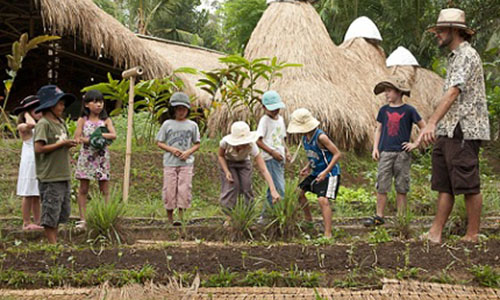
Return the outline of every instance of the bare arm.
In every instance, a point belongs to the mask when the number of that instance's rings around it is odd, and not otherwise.
[[[317,180],[319,182],[326,178],[326,175],[331,172],[337,162],[338,162],[342,155],[340,151],[333,142],[329,139],[327,135],[323,134],[321,134],[318,138],[319,141],[321,145],[322,145],[333,154],[333,155],[332,159],[325,170],[318,175]]]
[[[271,155],[273,158],[279,161],[282,161],[283,159],[282,155],[279,152],[272,149],[263,142],[263,138],[262,137],[258,139],[256,143],[259,148],[260,148]]]
[[[460,93],[460,89],[456,87],[451,87],[442,97],[438,106],[434,112],[429,119],[428,122],[420,134],[417,141],[419,144],[422,140],[425,146],[435,141],[435,130],[437,124],[449,110],[451,106],[458,97]]]
[[[229,182],[233,182],[235,180],[233,180],[231,172],[229,170],[226,159],[225,158],[225,149],[221,147],[219,147],[218,154],[218,160],[220,165],[226,176],[226,178]]]
[[[79,143],[89,144],[89,138],[86,138],[82,136],[83,128],[85,121],[84,119],[80,117],[77,121],[77,126],[75,130],[74,138],[78,144]]]
[[[65,147],[71,148],[77,144],[75,140],[64,140],[53,144],[48,144],[48,145],[44,142],[43,141],[39,141],[35,142],[34,147],[34,149],[35,153],[39,154],[44,153],[49,153],[54,151],[60,148]]]
[[[26,122],[18,125],[17,128],[21,135],[31,134],[31,130],[35,127],[36,123],[36,122],[27,111],[26,113],[25,111],[24,115]]]
[[[372,158],[377,161],[379,158],[380,157],[379,148],[380,139],[382,131],[382,125],[381,123],[377,121],[377,126],[375,130],[374,137],[374,141],[372,153]]]
[[[103,133],[102,136],[107,139],[111,140],[115,140],[116,138],[116,132],[112,122],[111,118],[107,118],[105,122],[106,128],[108,129],[109,133]]]
[[[182,160],[187,160],[193,153],[199,149],[201,145],[199,141],[192,146],[192,147],[187,150],[186,150],[178,157]]]
[[[157,141],[157,144],[159,148],[163,150],[171,153],[177,157],[179,157],[182,153],[183,152],[174,147],[169,146],[163,142]]]

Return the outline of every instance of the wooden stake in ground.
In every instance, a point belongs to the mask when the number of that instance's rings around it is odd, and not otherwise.
[[[123,79],[130,79],[129,94],[128,111],[127,126],[126,149],[126,154],[124,170],[123,193],[123,200],[126,204],[128,200],[130,175],[132,144],[133,119],[134,109],[134,95],[135,81],[136,77],[142,75],[143,71],[142,67],[138,66],[124,71],[122,74]]]

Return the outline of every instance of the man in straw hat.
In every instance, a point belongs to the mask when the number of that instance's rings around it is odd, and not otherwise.
[[[451,52],[448,57],[449,63],[444,88],[444,93],[437,107],[419,137],[424,144],[435,143],[432,158],[432,189],[438,191],[437,212],[431,228],[423,237],[435,243],[440,243],[443,228],[452,210],[456,195],[464,194],[468,220],[467,231],[462,240],[476,242],[478,238],[482,200],[480,189],[479,161],[478,157],[481,140],[490,140],[490,132],[482,64],[480,57],[476,50],[472,48],[468,41],[475,32],[466,25],[464,12],[460,9],[451,8],[440,11],[437,24],[427,30],[434,33],[440,48],[449,48]]]

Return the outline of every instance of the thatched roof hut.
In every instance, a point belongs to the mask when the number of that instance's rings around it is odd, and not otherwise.
[[[63,38],[55,43],[43,45],[29,54],[15,83],[12,99],[16,100],[36,91],[42,84],[53,83],[57,84],[64,90],[78,94],[82,87],[106,80],[106,75],[109,71],[114,78],[121,78],[121,71],[140,64],[144,69],[143,79],[161,78],[171,74],[174,69],[180,66],[178,62],[185,62],[189,59],[182,59],[183,55],[189,56],[191,63],[187,66],[201,69],[210,62],[217,62],[219,55],[202,49],[180,44],[174,46],[163,40],[148,41],[146,37],[139,37],[94,4],[93,0],[67,0],[63,1],[43,0],[20,0],[4,6],[0,14],[0,56],[10,53],[10,44],[24,32],[28,32],[31,37],[44,34],[57,34]],[[198,78],[182,74],[178,76],[184,81],[188,93],[203,98],[208,98],[202,90],[195,87]],[[1,59],[0,68],[5,69],[7,64]],[[4,79],[6,73],[2,73],[0,79]],[[197,55],[199,59],[191,59]],[[12,100],[11,105],[16,103]]]
[[[306,107],[321,121],[321,127],[328,132],[336,144],[344,148],[365,148],[371,145],[377,111],[386,102],[380,97],[375,97],[373,90],[375,84],[391,73],[386,66],[384,51],[378,44],[360,37],[350,39],[337,47],[330,38],[325,27],[315,9],[309,3],[296,1],[286,2],[274,2],[269,5],[255,29],[245,50],[245,57],[249,59],[276,56],[279,60],[291,63],[300,63],[304,67],[284,69],[283,78],[279,78],[273,83],[271,88],[278,91],[287,106],[284,112],[285,120],[295,108]],[[222,107],[214,115],[212,128],[227,129],[232,121],[226,108]],[[417,91],[411,96],[422,103],[433,102],[439,90],[432,83],[424,94]],[[414,75],[420,80],[442,82],[439,77],[419,68]],[[242,110],[237,114],[237,118],[244,119],[246,111]],[[422,100],[413,95],[423,96]],[[416,88],[422,88],[419,84]]]
[[[211,49],[190,45],[174,41],[165,40],[163,39],[140,35],[137,35],[140,39],[149,49],[153,49],[166,60],[170,62],[175,70],[181,67],[188,67],[203,71],[208,71],[222,67],[219,58],[226,56],[225,54]],[[195,87],[195,91],[201,103],[207,105],[209,101],[209,94],[197,87],[196,84],[203,76],[199,74],[186,74],[182,75]]]

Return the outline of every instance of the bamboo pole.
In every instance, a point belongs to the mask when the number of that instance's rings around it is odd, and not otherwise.
[[[143,74],[143,69],[139,66],[126,70],[121,74],[124,79],[130,78],[129,92],[128,111],[127,126],[126,149],[126,153],[124,170],[123,191],[123,199],[124,203],[128,203],[129,186],[130,180],[130,176],[132,145],[133,118],[134,110],[134,95],[135,81],[136,77]]]

